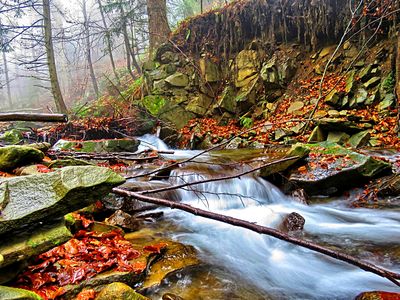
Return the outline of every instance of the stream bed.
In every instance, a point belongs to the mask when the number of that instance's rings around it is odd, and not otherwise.
[[[188,269],[171,276],[156,290],[150,291],[150,296],[154,299],[161,299],[162,294],[173,293],[187,299],[352,299],[360,293],[366,291],[379,290],[399,292],[399,288],[387,280],[348,264],[274,238],[176,210],[162,209],[165,214],[164,220],[156,223],[157,230],[178,241],[195,246],[203,263],[197,267]],[[400,215],[397,208],[387,209],[348,208],[349,199],[339,198],[326,202],[304,205],[283,194],[279,189],[263,179],[250,174],[231,180],[201,184],[189,189],[176,191],[175,197],[193,206],[256,223],[260,225],[277,228],[286,214],[296,212],[305,218],[305,223],[302,237],[373,263],[396,272],[400,272]],[[216,174],[225,175],[237,172],[237,164],[231,164],[241,158],[233,149],[234,155],[213,153],[203,155],[196,159],[196,163],[189,163],[178,169],[172,171],[168,179],[169,184],[191,182],[211,177]],[[196,152],[179,150],[174,153],[174,159],[182,159],[193,156]],[[167,148],[162,142],[152,137],[144,137],[145,141],[162,150]],[[245,164],[240,168],[246,168]]]

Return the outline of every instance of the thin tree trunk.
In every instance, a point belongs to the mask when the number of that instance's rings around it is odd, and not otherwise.
[[[397,132],[400,132],[400,32],[397,32],[397,40],[396,59],[396,70],[395,86],[395,90],[397,101],[396,100],[397,112]]]
[[[47,58],[47,64],[48,66],[52,92],[56,105],[57,111],[63,113],[67,113],[67,108],[63,99],[58,79],[54,53],[52,38],[52,31],[50,9],[50,5],[49,0],[43,0],[43,12],[44,26],[45,42],[45,46]]]
[[[120,8],[120,12],[122,20],[122,30],[124,41],[126,51],[127,59],[127,65],[129,69],[131,75],[134,80],[135,78],[132,72],[131,65],[131,58],[134,67],[139,75],[140,73],[141,75],[141,71],[140,67],[137,62],[131,46],[130,44],[129,37],[127,29],[127,25],[125,13],[123,8],[121,4]]]
[[[166,0],[147,0],[147,8],[149,28],[149,56],[152,60],[155,51],[161,44],[167,42],[171,31],[168,22],[166,10]]]
[[[324,254],[328,256],[351,264],[364,270],[385,278],[389,280],[398,286],[400,286],[399,280],[400,278],[400,274],[387,270],[367,262],[362,261],[356,258],[338,251],[319,245],[310,241],[303,240],[289,235],[278,230],[271,228],[258,225],[250,222],[201,209],[193,207],[189,205],[168,200],[145,196],[135,192],[133,192],[118,188],[113,188],[113,193],[127,197],[131,197],[143,202],[155,204],[181,210],[199,216],[218,221],[235,226],[248,229],[255,232],[271,236],[308,249]]]
[[[89,69],[89,71],[92,83],[93,89],[97,99],[99,96],[99,90],[94,70],[91,55],[90,30],[89,32],[89,21],[87,15],[86,4],[86,0],[83,0],[82,5],[83,14],[84,20],[85,38],[86,48],[86,56]]]
[[[12,106],[12,101],[10,85],[9,73],[8,68],[7,59],[5,51],[2,52],[3,60],[4,70],[6,82],[7,96],[8,102],[10,109]]]
[[[106,44],[108,53],[109,53],[110,60],[113,72],[115,77],[119,84],[119,77],[117,72],[113,54],[112,51],[112,47],[111,38],[107,23],[105,17],[102,4],[101,5],[101,0],[97,0],[101,17],[105,31]]]

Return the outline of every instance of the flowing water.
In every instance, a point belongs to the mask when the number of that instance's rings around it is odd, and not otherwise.
[[[348,264],[271,237],[196,216],[176,210],[165,209],[166,221],[170,230],[168,234],[178,241],[190,244],[197,248],[204,263],[203,268],[180,274],[154,294],[158,295],[170,291],[183,295],[191,295],[189,299],[352,299],[361,292],[373,290],[400,291],[395,285],[387,280]],[[346,204],[348,200],[340,199],[321,204],[306,205],[296,202],[267,181],[252,175],[225,181],[208,183],[194,186],[190,189],[177,191],[180,200],[193,206],[263,225],[276,228],[287,213],[296,212],[305,218],[303,238],[331,247],[394,271],[400,272],[400,213],[395,210],[350,209]],[[213,153],[204,155],[196,159],[196,163],[191,163],[173,171],[168,180],[171,184],[190,182],[212,177],[237,173],[247,167],[242,165],[239,170],[230,163],[237,159],[237,155],[230,156],[228,151],[223,156]],[[188,158],[196,153],[192,151],[177,151],[171,158]],[[145,137],[145,141],[152,143],[159,149],[167,149],[161,142],[151,137]]]

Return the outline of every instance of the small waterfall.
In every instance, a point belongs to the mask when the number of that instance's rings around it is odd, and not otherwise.
[[[215,221],[191,215],[180,211],[165,209],[167,217],[186,229],[173,235],[176,239],[196,246],[205,260],[211,264],[229,269],[240,282],[248,282],[271,295],[271,299],[352,299],[361,292],[372,290],[398,291],[397,287],[385,279],[345,263],[277,239]],[[399,259],[385,250],[398,246],[400,241],[400,214],[394,211],[348,208],[340,201],[306,206],[294,201],[280,192],[278,188],[266,181],[253,175],[248,175],[224,181],[209,182],[178,190],[180,200],[197,207],[263,225],[276,228],[286,214],[296,212],[305,217],[304,238],[320,243],[332,245],[338,250],[342,249],[353,255],[398,272],[400,271]],[[179,184],[243,172],[247,166],[229,168],[229,157],[224,155],[223,163],[217,164],[211,153],[196,159],[198,162],[187,164],[178,169],[173,170],[169,179],[169,184]],[[178,151],[179,157],[189,157],[197,153],[190,151]]]

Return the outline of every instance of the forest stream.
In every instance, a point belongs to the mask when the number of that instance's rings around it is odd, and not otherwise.
[[[194,245],[199,252],[202,262],[201,266],[180,272],[168,279],[163,286],[152,293],[149,297],[161,296],[168,291],[187,299],[352,299],[361,292],[369,290],[399,291],[396,287],[387,280],[350,265],[300,247],[266,236],[218,222],[198,217],[176,210],[164,209],[165,219],[155,227],[164,234],[180,242]],[[285,195],[276,187],[262,178],[250,175],[222,182],[209,183],[197,185],[195,191],[185,190],[176,190],[176,198],[193,206],[253,222],[262,225],[276,228],[287,213],[296,212],[305,218],[304,230],[301,236],[387,268],[394,271],[400,271],[399,248],[400,217],[397,210],[354,208],[348,208],[349,199],[341,198],[319,201],[315,204],[307,205],[297,202]],[[195,181],[212,177],[214,172],[226,174],[233,172],[228,164],[240,159],[237,154],[238,150],[232,150],[230,155],[225,152],[223,156],[218,155],[218,151],[203,155],[197,158],[198,163],[188,164],[172,172],[168,181],[172,184]],[[173,155],[175,159],[183,159],[193,156],[197,152],[178,150]],[[166,150],[168,146],[151,136],[147,136],[144,140],[153,144],[159,149]]]

